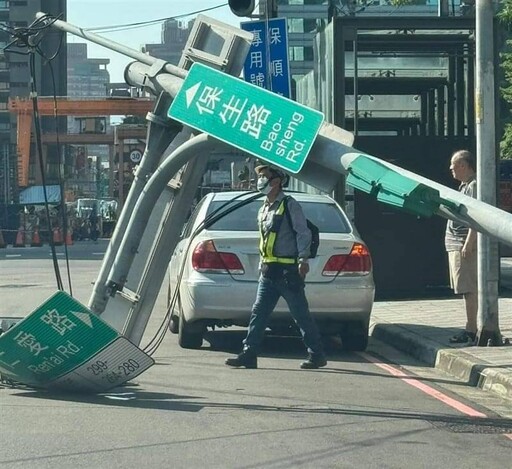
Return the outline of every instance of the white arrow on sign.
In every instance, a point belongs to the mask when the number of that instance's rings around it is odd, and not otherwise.
[[[202,83],[201,81],[186,90],[186,98],[187,108],[189,108],[193,101],[198,90]]]
[[[91,328],[93,328],[92,319],[91,321],[90,314],[86,313],[71,311],[72,315],[73,314],[80,320]]]

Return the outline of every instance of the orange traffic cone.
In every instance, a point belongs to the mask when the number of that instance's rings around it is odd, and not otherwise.
[[[25,247],[25,235],[24,230],[22,226],[20,226],[17,233],[16,237],[15,242],[13,245],[13,247]]]
[[[6,248],[6,246],[3,236],[2,230],[0,230],[0,248]]]
[[[71,229],[68,229],[66,234],[65,243],[67,245],[73,245],[73,243]]]
[[[42,245],[42,244],[39,233],[39,229],[36,227],[33,232],[31,244],[31,247],[41,247]]]
[[[57,227],[53,228],[53,238],[52,236],[53,243],[55,246],[59,246],[63,244],[61,229]]]

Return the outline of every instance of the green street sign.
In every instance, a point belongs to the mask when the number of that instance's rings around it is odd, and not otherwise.
[[[375,196],[381,202],[392,205],[412,214],[427,217],[436,214],[441,203],[450,202],[440,198],[439,191],[412,179],[361,153],[357,158],[352,161],[349,167],[349,173],[346,182],[353,187]]]
[[[87,308],[64,292],[57,292],[39,307],[0,337],[0,373],[4,376],[21,383],[33,386],[67,389],[78,391],[104,391],[131,379],[152,365],[154,361],[105,322],[91,312]],[[123,380],[114,374],[124,371]]]
[[[322,113],[242,80],[196,62],[191,68],[180,90],[168,111],[168,116],[194,128],[209,134],[225,142],[254,155],[292,173],[299,173],[324,120]]]

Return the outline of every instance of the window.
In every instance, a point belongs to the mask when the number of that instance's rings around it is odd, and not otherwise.
[[[188,238],[192,233],[192,229],[194,225],[198,215],[201,209],[205,202],[205,199],[202,199],[196,206],[194,210],[189,219],[184,226],[183,232],[182,233],[181,238]]]
[[[312,32],[316,32],[317,28],[317,19],[305,19],[303,28],[306,33]]]
[[[313,48],[311,47],[295,47],[297,46],[290,48],[290,60],[297,61],[310,61],[314,60],[314,55]]]
[[[13,0],[10,2],[11,6],[27,6],[27,1],[25,0]]]
[[[313,47],[304,47],[304,60],[309,61],[310,61],[314,60],[314,54]]]
[[[250,203],[232,212],[228,213],[208,228],[212,230],[229,231],[258,231],[257,222],[257,215],[262,203],[261,199]],[[207,216],[224,206],[229,201],[213,201],[208,208]],[[230,203],[224,208],[219,211],[219,213],[224,212],[240,201],[235,201],[234,203]]]
[[[304,48],[295,46],[290,48],[290,60],[297,61],[303,61],[304,59]]]
[[[303,33],[304,31],[304,19],[300,18],[289,18],[288,21],[288,32],[293,33]]]
[[[299,202],[302,208],[306,217],[318,227],[320,232],[329,233],[349,233],[351,230],[347,223],[345,218],[336,205],[332,203],[316,202]],[[257,214],[262,204],[262,200],[255,200],[248,204],[225,215],[209,227],[210,230],[229,231],[258,231],[257,222]],[[227,201],[213,201],[208,208],[207,216],[224,205]],[[221,210],[223,212],[234,205],[230,204]]]

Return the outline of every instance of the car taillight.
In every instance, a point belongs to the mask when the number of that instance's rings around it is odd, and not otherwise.
[[[240,275],[244,274],[244,269],[239,259],[234,253],[218,252],[212,240],[207,240],[199,243],[194,250],[192,256],[192,265],[195,270],[199,272],[212,273],[228,273],[235,275]]]
[[[349,255],[335,255],[330,257],[323,269],[322,275],[327,276],[333,276],[347,274],[352,274],[365,275],[371,272],[371,257],[368,248],[363,244],[355,242]]]

